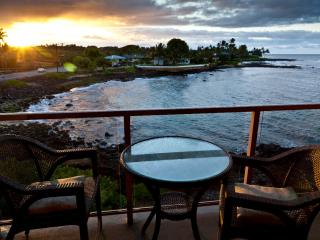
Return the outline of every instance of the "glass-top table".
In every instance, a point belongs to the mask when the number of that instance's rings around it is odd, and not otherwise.
[[[214,180],[220,180],[228,171],[232,166],[231,160],[227,153],[215,144],[206,141],[193,138],[183,137],[160,137],[146,140],[136,143],[126,148],[121,155],[121,163],[128,172],[139,178],[145,183],[152,195],[155,201],[155,206],[144,226],[143,231],[148,227],[154,215],[156,215],[156,224],[153,239],[157,239],[160,227],[160,222],[161,218],[167,218],[173,220],[178,220],[187,218],[191,218],[194,235],[196,239],[200,239],[196,221],[196,214],[198,202],[205,191]],[[179,199],[186,202],[184,204],[176,203],[177,206],[186,206],[186,212],[178,211],[179,214],[173,214],[171,210],[169,212],[164,210],[164,199],[168,200],[170,194],[174,199]],[[175,189],[174,193],[164,194],[164,196],[160,195],[160,187]],[[199,188],[192,198],[189,189]],[[191,203],[192,207],[187,207]],[[175,191],[179,188],[179,192]]]

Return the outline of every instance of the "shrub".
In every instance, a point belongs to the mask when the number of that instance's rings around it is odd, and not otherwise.
[[[29,85],[25,82],[21,80],[8,80],[3,83],[5,88],[23,88]]]

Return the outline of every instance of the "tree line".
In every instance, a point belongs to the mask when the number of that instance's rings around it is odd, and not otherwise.
[[[151,62],[155,58],[160,58],[164,60],[165,64],[178,64],[183,59],[189,59],[191,63],[213,63],[218,62],[223,64],[232,61],[240,61],[253,58],[258,58],[269,52],[269,49],[259,48],[254,48],[251,50],[244,44],[237,46],[235,38],[231,38],[229,41],[223,40],[214,45],[204,46],[200,46],[196,49],[190,49],[188,45],[184,40],[176,38],[171,39],[166,44],[159,43],[151,47],[144,47],[136,45],[129,45],[122,47],[101,47],[91,46],[85,47],[72,44],[67,45],[59,44],[50,44],[27,48],[22,51],[19,48],[11,47],[4,41],[7,35],[3,28],[0,28],[0,68],[23,68],[46,67],[50,65],[54,66],[66,62],[71,62],[80,68],[89,69],[94,69],[101,66],[106,66],[111,63],[105,60],[105,56],[112,55],[116,55],[136,57],[145,63]]]

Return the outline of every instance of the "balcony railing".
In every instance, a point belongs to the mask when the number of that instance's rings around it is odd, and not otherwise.
[[[12,121],[31,120],[58,119],[69,119],[90,118],[113,117],[123,117],[124,121],[124,134],[125,146],[131,145],[131,129],[130,125],[131,121],[131,117],[138,116],[172,115],[199,114],[230,113],[246,112],[251,114],[250,128],[248,132],[249,139],[247,147],[247,156],[253,156],[255,151],[261,112],[282,111],[311,110],[320,109],[320,104],[300,104],[298,105],[279,105],[257,106],[218,107],[194,108],[157,109],[127,110],[94,111],[63,112],[49,112],[27,113],[23,112],[19,113],[0,113],[0,122]],[[134,181],[132,176],[126,173],[126,187],[127,209],[127,220],[130,225],[133,221],[133,185]],[[251,175],[250,169],[246,169],[245,174],[245,181],[250,181]]]

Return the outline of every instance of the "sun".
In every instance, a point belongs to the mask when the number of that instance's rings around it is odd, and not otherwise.
[[[62,19],[55,19],[42,22],[16,22],[8,28],[6,32],[8,36],[6,39],[7,43],[11,46],[22,47],[31,46],[35,46],[47,44],[66,43],[83,43],[88,46],[91,43],[92,37],[99,36],[98,40],[102,42],[106,39],[111,37],[114,34],[106,29],[106,27],[96,26],[93,24],[86,22],[67,19],[60,18]]]
[[[19,47],[24,47],[38,45],[41,41],[46,40],[48,40],[45,28],[45,24],[44,23],[26,22],[17,22],[19,23],[14,23],[7,31],[7,41],[10,46]]]

